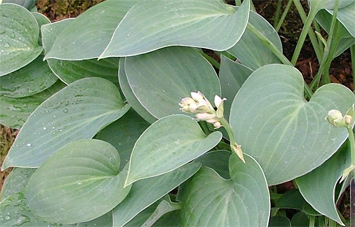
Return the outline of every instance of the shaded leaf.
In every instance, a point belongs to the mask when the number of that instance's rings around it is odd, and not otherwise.
[[[181,167],[175,170],[165,174],[158,176],[146,179],[141,180],[133,183],[131,190],[127,196],[113,211],[114,227],[123,226],[134,217],[143,210],[161,198],[169,192],[175,188],[188,179],[197,172],[201,165],[200,163],[192,162]]]
[[[28,10],[21,6],[13,4],[0,4],[0,32],[1,36],[0,47],[0,76],[2,76],[17,70],[28,64],[39,56],[43,48],[38,45],[39,31],[39,27],[35,18]]]
[[[109,44],[100,58],[132,56],[152,51],[169,46],[189,46],[198,47],[216,50],[225,50],[233,46],[240,38],[246,27],[249,16],[250,1],[245,1],[237,11],[230,5],[225,4],[222,0],[182,0],[178,1],[158,0],[153,1],[144,1],[131,8],[116,29],[114,34]]]
[[[6,198],[12,195],[23,191],[29,179],[36,169],[20,168],[14,168],[6,178],[6,179],[2,187],[1,194],[1,199],[0,201],[2,201]]]
[[[195,174],[193,178],[188,182],[183,199],[181,214],[181,226],[267,226],[269,221],[270,203],[269,198],[269,194],[266,180],[262,170],[256,161],[247,155],[245,155],[245,159],[246,163],[244,163],[238,158],[236,154],[232,154],[230,158],[229,164],[231,179],[227,180],[221,177],[214,171],[207,167],[202,167],[199,172]]]
[[[131,108],[125,115],[102,130],[94,137],[97,139],[103,140],[113,145],[119,153],[121,162],[120,166],[123,168],[128,162],[130,158],[132,150],[136,141],[143,132],[149,127],[149,123],[148,123],[143,119]]]
[[[125,184],[129,185],[139,180],[161,175],[174,170],[195,159],[208,151],[218,144],[222,137],[222,134],[218,131],[212,133],[206,136],[196,121],[189,117],[184,115],[172,115],[161,119],[152,124],[140,137],[137,141],[132,151],[127,178]]]
[[[8,154],[3,164],[3,169],[13,166],[22,167],[38,167],[43,161],[60,148],[68,143],[79,139],[92,138],[100,129],[124,115],[130,107],[124,103],[116,86],[107,80],[100,78],[86,78],[74,82],[52,96],[40,105],[31,115],[23,126]]]
[[[140,103],[150,114],[158,119],[173,114],[178,114],[182,113],[178,104],[183,97],[189,97],[191,92],[201,91],[209,100],[213,100],[215,95],[220,95],[220,85],[216,74],[213,68],[198,52],[191,48],[181,47],[169,47],[151,53],[133,57],[126,58],[125,65],[125,71],[130,88]]]
[[[295,180],[301,193],[305,200],[312,205],[312,207],[322,214],[332,219],[342,225],[344,224],[339,216],[336,206],[336,203],[334,198],[335,194],[335,190],[338,181],[341,177],[345,169],[350,166],[351,162],[350,153],[350,145],[346,143],[328,160],[322,165],[311,172]]]
[[[44,162],[39,168],[31,177],[27,186],[26,195],[29,206],[34,214],[44,220],[57,223],[63,223],[70,224],[89,221],[99,217],[112,209],[124,199],[130,190],[130,187],[124,187],[124,180],[126,176],[126,171],[119,172],[119,156],[116,150],[113,146],[106,142],[98,140],[85,139],[76,141],[66,145],[60,149]]]
[[[52,72],[48,66],[46,62],[45,63],[40,55],[33,61],[24,67],[16,71],[1,77],[0,78],[0,95],[2,95],[13,98],[18,98],[30,96],[38,93],[43,91],[53,85],[58,79]]]
[[[240,89],[233,102],[231,110],[230,123],[237,141],[242,147],[244,152],[253,156],[261,165],[265,173],[269,185],[275,185],[295,178],[305,174],[319,166],[335,153],[348,136],[347,130],[343,128],[337,128],[329,124],[325,119],[330,109],[337,109],[345,113],[354,102],[354,95],[347,87],[337,84],[330,84],[323,86],[316,91],[308,103],[304,98],[304,79],[298,70],[290,66],[274,64],[262,67],[252,73]]]
[[[241,38],[233,47],[228,50],[233,56],[237,57],[241,64],[253,70],[254,70],[264,65],[275,63],[280,63],[280,61],[265,44],[261,41],[251,32],[247,29],[243,34]],[[269,22],[264,18],[252,10],[250,13],[249,22],[251,24],[270,40],[282,53],[282,44],[279,36],[277,32]]]

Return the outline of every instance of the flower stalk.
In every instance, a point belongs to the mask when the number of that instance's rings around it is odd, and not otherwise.
[[[191,92],[191,97],[187,97],[183,98],[179,104],[181,108],[180,108],[183,112],[194,113],[198,121],[205,121],[209,123],[213,124],[214,128],[217,129],[223,126],[226,130],[230,139],[230,146],[232,151],[236,153],[241,160],[245,163],[241,146],[236,143],[234,135],[230,126],[226,119],[224,117],[224,108],[223,103],[225,99],[215,95],[214,99],[214,103],[216,108],[214,108],[204,95],[200,91],[196,92]]]

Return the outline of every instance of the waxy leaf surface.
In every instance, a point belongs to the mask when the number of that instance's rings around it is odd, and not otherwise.
[[[255,71],[245,82],[233,101],[230,117],[230,123],[237,142],[241,145],[244,152],[254,157],[261,165],[265,173],[269,185],[275,185],[296,178],[309,172],[319,166],[335,153],[348,136],[347,130],[343,128],[337,128],[329,124],[325,118],[330,110],[337,109],[344,113],[354,104],[354,95],[347,87],[337,84],[330,84],[320,87],[314,94],[309,102],[304,99],[304,79],[298,70],[290,66],[274,64],[262,67]]]
[[[207,136],[205,135],[196,121],[189,117],[184,115],[172,115],[161,119],[152,124],[140,137],[137,141],[132,151],[126,185],[129,185],[136,181],[143,179],[161,175],[174,170],[195,159],[214,147],[218,144],[222,137],[222,134],[218,131],[214,132]]]
[[[107,80],[100,78],[86,78],[74,82],[52,96],[40,105],[30,116],[23,126],[21,131],[18,135],[3,164],[3,169],[13,166],[22,167],[38,167],[43,161],[60,148],[68,143],[79,139],[92,138],[100,129],[119,118],[127,112],[130,107],[122,101],[119,91],[115,85]]]
[[[124,199],[130,190],[130,187],[124,187],[124,180],[126,176],[126,171],[119,172],[120,159],[117,151],[113,146],[106,142],[98,140],[85,139],[70,143],[60,149],[43,163],[35,173],[31,177],[27,186],[26,195],[29,206],[34,214],[44,220],[57,223],[71,224],[89,221],[99,217],[112,209]]]
[[[244,156],[246,163],[243,163],[236,154],[230,156],[229,165],[231,179],[225,179],[219,176],[214,170],[207,167],[202,167],[186,185],[185,193],[183,197],[181,215],[181,226],[268,226],[270,208],[269,193],[266,180],[260,165],[252,158],[247,155]]]
[[[39,56],[43,48],[38,45],[39,33],[39,27],[37,22],[33,15],[28,10],[21,6],[13,4],[0,4],[0,33],[1,37],[0,44],[0,76],[2,76],[17,70],[28,64]]]
[[[135,5],[131,8],[118,26],[109,44],[100,58],[113,57],[120,57],[137,55],[145,53],[169,46],[189,46],[198,47],[216,50],[225,50],[233,46],[241,37],[246,27],[249,17],[250,1],[245,1],[237,11],[230,5],[225,4],[222,0],[182,0],[178,1],[162,0],[148,0]]]

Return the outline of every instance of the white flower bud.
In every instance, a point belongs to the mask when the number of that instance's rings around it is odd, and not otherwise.
[[[205,113],[197,113],[196,116],[198,120],[201,120],[206,121],[208,120],[213,119],[217,116],[215,114]]]

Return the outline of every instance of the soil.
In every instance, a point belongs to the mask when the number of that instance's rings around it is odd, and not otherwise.
[[[49,0],[38,0],[37,5],[38,11],[44,14],[52,21],[56,21],[71,17],[75,17],[92,6],[105,0],[65,0],[61,1]],[[290,60],[295,47],[303,25],[295,7],[292,7],[286,18],[279,32],[284,49],[285,56]],[[351,65],[350,52],[348,50],[333,61],[330,70],[331,80],[335,83],[340,83],[353,90],[354,89],[352,71]],[[319,67],[319,64],[312,48],[309,40],[306,40],[305,44],[302,50],[296,66],[303,75],[306,82],[310,84]],[[253,0],[257,12],[267,19],[272,25],[274,21],[274,16],[277,1]],[[1,164],[5,156],[7,151],[14,139],[18,131],[0,125],[1,155]],[[347,191],[340,203],[339,209],[345,218],[349,219],[349,192]],[[293,188],[294,186],[291,181],[278,186],[281,190],[288,190]],[[1,191],[2,184],[9,172],[0,172],[0,189]],[[288,1],[283,1],[281,12],[282,12],[287,2]],[[306,8],[307,1],[301,1]]]

